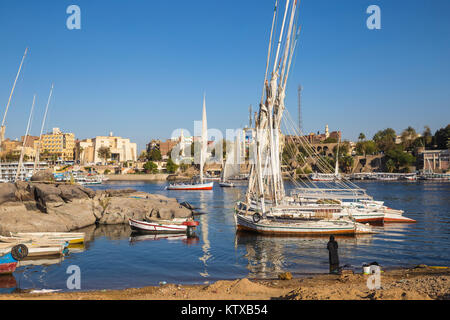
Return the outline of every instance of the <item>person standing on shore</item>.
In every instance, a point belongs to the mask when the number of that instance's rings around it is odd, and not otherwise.
[[[329,252],[329,257],[330,273],[338,273],[339,267],[338,247],[338,243],[335,240],[334,236],[332,234],[329,241],[327,245],[327,248]]]

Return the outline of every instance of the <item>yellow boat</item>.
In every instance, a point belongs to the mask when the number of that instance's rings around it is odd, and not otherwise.
[[[62,241],[66,242],[69,244],[80,244],[84,243],[85,239],[85,233],[67,232],[14,232],[16,233],[10,232],[12,237],[26,238],[30,238],[33,240],[39,240]]]

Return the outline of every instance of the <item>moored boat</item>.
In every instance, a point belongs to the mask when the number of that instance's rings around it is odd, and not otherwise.
[[[27,247],[21,244],[17,245],[11,244],[0,244],[0,275],[12,274],[15,270],[19,261],[27,257],[28,253]]]
[[[227,182],[223,181],[225,182],[220,182],[219,185],[221,187],[233,187],[235,186],[234,183],[230,182]]]
[[[205,183],[190,183],[172,184],[168,184],[170,185],[165,188],[168,190],[212,190],[214,182],[209,182]]]
[[[36,241],[57,241],[68,242],[68,244],[77,244],[84,243],[85,239],[85,233],[75,232],[10,232],[10,235],[13,237],[30,238]]]
[[[139,233],[149,233],[153,234],[158,233],[185,233],[190,236],[193,235],[193,231],[195,230],[195,227],[199,225],[199,222],[194,220],[188,219],[157,220],[153,220],[143,221],[133,219],[129,219],[129,224],[132,230]]]
[[[315,220],[311,219],[278,219],[262,218],[257,212],[252,215],[247,215],[241,212],[236,212],[237,225],[237,229],[264,234],[268,234],[306,236],[316,235],[320,236],[342,234],[350,235],[363,234],[368,234],[375,233],[370,227],[359,223],[344,219],[340,220],[322,219]]]

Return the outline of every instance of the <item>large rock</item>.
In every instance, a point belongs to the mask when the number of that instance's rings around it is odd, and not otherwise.
[[[47,169],[49,170],[42,170],[37,172],[31,177],[31,181],[36,182],[34,181],[45,182],[53,182],[55,181],[53,173],[51,169]]]
[[[176,199],[166,197],[161,195],[144,193],[129,189],[125,190],[116,190],[96,191],[76,185],[40,183],[17,182],[16,184],[8,183],[0,184],[0,233],[6,235],[11,231],[34,232],[57,231],[70,231],[96,224],[102,225],[121,224],[128,224],[128,219],[132,218],[142,220],[146,218],[157,219],[171,219],[191,216],[192,212],[178,203]],[[126,225],[125,230],[130,228]]]
[[[15,183],[16,189],[17,189],[15,194],[18,201],[27,202],[32,202],[35,200],[32,188],[31,187],[27,182],[22,181],[18,181],[16,182]]]
[[[60,206],[65,203],[61,196],[61,191],[56,185],[52,184],[33,184],[33,189],[35,198],[38,208],[44,212],[47,212],[48,207],[54,207]]]
[[[0,205],[7,202],[13,202],[17,201],[16,194],[17,189],[15,185],[11,183],[0,183]]]
[[[88,200],[73,199],[70,203],[65,203],[60,206],[56,207],[51,207],[47,209],[48,215],[52,216],[69,230],[73,230],[89,226],[95,224],[96,218],[93,213],[92,206],[92,200],[88,199]]]
[[[152,210],[148,216],[145,217],[148,219],[157,219],[168,220],[176,218],[184,218],[189,217],[192,215],[192,211],[181,205],[177,203],[169,203],[162,207],[160,206],[155,206]]]
[[[106,198],[106,203],[103,203],[104,211],[102,217],[98,221],[99,224],[117,224],[128,223],[128,219],[131,218],[140,220],[144,219],[147,214],[152,210],[155,204],[153,200],[131,198],[119,197],[113,197],[109,198]]]
[[[88,199],[90,198],[88,194],[84,189],[87,189],[77,185],[60,185],[56,188],[60,190],[60,192],[59,196],[66,202],[72,201],[75,199]]]

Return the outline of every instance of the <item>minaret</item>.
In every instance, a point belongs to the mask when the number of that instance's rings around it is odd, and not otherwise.
[[[181,156],[181,157],[185,157],[185,143],[184,143],[185,141],[183,133],[183,129],[181,129],[180,140]]]

